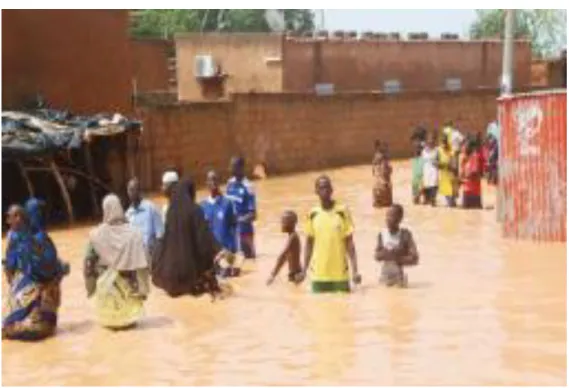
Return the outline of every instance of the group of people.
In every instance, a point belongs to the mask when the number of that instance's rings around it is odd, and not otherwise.
[[[117,194],[107,194],[102,201],[103,219],[89,234],[84,261],[83,271],[87,297],[94,300],[96,318],[101,325],[113,329],[131,328],[142,317],[151,282],[172,297],[210,293],[214,298],[222,292],[217,276],[235,276],[239,271],[223,271],[222,262],[228,262],[230,270],[236,250],[241,250],[246,258],[255,258],[253,222],[256,216],[255,196],[250,183],[244,176],[245,163],[243,158],[233,158],[231,164],[233,176],[227,184],[227,196],[222,194],[217,173],[210,171],[207,177],[210,196],[200,204],[195,203],[196,191],[192,180],[180,180],[176,171],[167,171],[163,176],[163,187],[167,202],[161,213],[152,202],[142,196],[139,183],[136,179],[129,181],[127,189],[129,204],[126,213]],[[8,226],[6,257],[3,263],[5,276],[9,287],[2,327],[2,338],[29,340],[41,339],[54,334],[57,324],[61,281],[69,272],[69,266],[59,258],[55,245],[47,234],[42,209],[45,203],[33,197],[24,205],[11,205],[7,215]]]
[[[83,272],[87,296],[94,300],[96,320],[103,326],[115,330],[131,328],[141,319],[151,283],[171,297],[210,293],[214,298],[222,292],[219,279],[239,275],[235,257],[238,252],[250,260],[256,257],[253,224],[256,218],[256,198],[251,184],[245,176],[245,160],[234,157],[231,162],[232,178],[228,181],[225,194],[221,191],[219,175],[214,171],[208,172],[206,180],[210,195],[200,204],[196,204],[196,191],[192,180],[180,180],[176,171],[166,171],[163,176],[163,189],[167,202],[160,212],[149,199],[142,198],[139,182],[135,178],[128,183],[129,206],[125,212],[119,197],[109,193],[102,202],[103,221],[90,232],[86,249]],[[53,335],[57,326],[57,314],[61,296],[61,281],[69,272],[69,265],[60,260],[55,246],[47,234],[41,212],[42,202],[33,197],[24,206],[12,205],[8,213],[7,253],[4,268],[8,283],[7,306],[2,328],[3,338],[33,340]],[[304,260],[301,264],[302,244],[296,229],[299,216],[289,209],[282,215],[282,231],[287,234],[286,244],[267,280],[268,286],[273,282],[284,265],[288,263],[288,280],[297,285],[309,277],[312,292],[349,292],[353,286],[361,283],[356,249],[353,237],[354,223],[348,208],[334,198],[332,180],[324,174],[315,181],[315,191],[319,202],[305,218],[304,229],[305,235]],[[411,232],[400,226],[404,214],[401,205],[392,204],[386,214],[386,226],[378,235],[375,259],[383,264],[380,281],[389,286],[405,286],[407,282],[403,267],[418,264],[419,255]]]
[[[459,130],[454,127],[452,122],[447,122],[440,133],[436,131],[430,133],[423,127],[416,128],[411,138],[414,150],[414,156],[411,162],[412,180],[412,196],[414,204],[427,204],[436,207],[439,196],[445,199],[447,207],[456,207],[458,198],[462,193],[462,207],[469,209],[482,209],[482,180],[485,175],[490,185],[496,185],[498,178],[498,140],[495,133],[489,130],[484,141],[481,134],[464,136]],[[391,182],[392,168],[389,161],[388,145],[382,142],[376,141],[372,165],[372,170],[375,181],[373,189],[373,207],[389,207],[393,202],[392,186]]]
[[[138,180],[132,179],[127,186],[129,205],[126,212],[117,194],[109,194],[102,200],[103,220],[89,234],[84,261],[83,272],[87,296],[94,300],[96,318],[101,325],[113,329],[125,329],[133,326],[142,318],[151,283],[171,297],[208,294],[215,298],[222,293],[222,278],[240,276],[237,256],[252,260],[256,257],[254,225],[257,215],[256,198],[252,183],[246,178],[244,158],[236,157],[231,160],[231,176],[223,193],[219,173],[209,170],[206,179],[209,196],[196,204],[196,189],[191,179],[182,180],[174,169],[165,171],[162,180],[166,203],[160,211],[150,200],[143,198]],[[53,335],[57,326],[57,314],[61,298],[61,282],[69,272],[69,265],[59,258],[56,247],[46,232],[42,201],[32,197],[23,205],[12,205],[7,213],[8,231],[4,270],[9,288],[2,328],[3,338],[34,340]],[[288,263],[288,280],[297,285],[309,277],[312,292],[348,292],[361,282],[354,238],[354,222],[348,208],[334,198],[332,180],[324,174],[314,182],[319,203],[304,217],[304,259],[301,264],[303,246],[297,230],[298,216],[292,209],[285,211],[281,219],[282,232],[287,235],[286,242],[267,280],[267,286],[273,283],[284,265]],[[415,156],[412,161],[412,192],[414,202],[435,205],[439,195],[444,197],[448,206],[454,207],[461,187],[464,208],[482,208],[481,179],[486,172],[490,183],[495,183],[497,175],[497,140],[490,134],[483,145],[480,137],[464,136],[449,123],[440,134],[420,129],[414,133]],[[419,255],[412,233],[401,225],[404,215],[403,206],[393,203],[391,176],[392,172],[387,144],[376,141],[373,162],[373,205],[387,208],[385,226],[378,234],[374,259],[382,263],[380,282],[388,286],[406,287],[408,281],[403,267],[419,264]]]

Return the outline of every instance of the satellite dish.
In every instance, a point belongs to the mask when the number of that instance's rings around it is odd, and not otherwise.
[[[286,28],[284,17],[284,10],[268,9],[265,12],[265,19],[268,25],[273,32],[283,32]]]

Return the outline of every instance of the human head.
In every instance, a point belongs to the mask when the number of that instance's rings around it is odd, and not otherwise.
[[[139,180],[137,178],[133,178],[128,182],[127,187],[127,192],[130,203],[136,206],[138,206],[140,203],[142,199]]]
[[[19,230],[25,227],[28,223],[28,219],[27,214],[25,210],[22,206],[17,204],[14,204],[10,206],[6,215],[7,217],[7,223],[12,231]]]
[[[382,144],[380,140],[375,140],[374,144],[374,148],[375,152],[377,152],[381,151]]]
[[[443,148],[447,150],[450,149],[451,146],[449,140],[449,136],[446,134],[444,134],[441,138],[441,144],[443,147]]]
[[[220,191],[220,181],[219,176],[215,170],[211,170],[207,173],[206,182],[206,183],[211,195],[214,196],[219,195]]]
[[[292,233],[296,229],[296,225],[298,220],[297,214],[293,211],[291,210],[287,210],[282,214],[281,221],[281,229],[283,233]]]
[[[419,142],[415,142],[414,145],[415,148],[414,151],[415,156],[417,157],[421,156],[423,148],[422,144]]]
[[[315,184],[315,191],[319,198],[322,203],[328,203],[332,201],[333,188],[331,180],[327,175],[321,175],[316,179]]]
[[[231,159],[230,166],[231,174],[236,178],[240,180],[240,179],[244,178],[245,174],[245,159],[242,157],[234,157]]]
[[[466,143],[465,150],[467,155],[469,155],[473,153],[477,148],[477,140],[475,137],[471,136],[469,136],[466,141]]]
[[[164,194],[169,198],[171,194],[174,186],[179,182],[179,177],[177,172],[172,170],[165,171],[162,177],[162,189]]]
[[[108,224],[119,224],[125,222],[125,216],[123,207],[119,198],[117,195],[111,193],[105,196],[102,203],[103,217],[103,223]]]
[[[36,233],[41,230],[45,228],[43,211],[45,204],[45,202],[39,199],[32,197],[26,201],[24,208],[28,218],[30,227],[34,233]]]
[[[392,231],[396,231],[399,227],[404,215],[403,207],[399,204],[392,204],[386,213],[386,222],[388,229]]]
[[[437,138],[438,137],[436,132],[434,131],[431,133],[430,133],[427,139],[427,142],[426,142],[429,147],[432,148],[436,146]]]

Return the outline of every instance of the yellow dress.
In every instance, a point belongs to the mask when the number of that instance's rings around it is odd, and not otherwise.
[[[144,300],[141,296],[137,295],[135,289],[126,278],[120,275],[118,271],[109,268],[105,270],[101,276],[97,279],[97,284],[94,296],[97,321],[102,326],[115,329],[126,328],[131,326],[141,319],[144,313]],[[140,276],[138,276],[138,281],[143,281]]]
[[[454,188],[455,174],[447,169],[441,168],[439,171],[439,194],[446,197],[453,197],[455,192]],[[446,150],[440,146],[438,156],[439,154],[439,163],[441,166],[450,166],[452,161],[453,156],[452,149]]]

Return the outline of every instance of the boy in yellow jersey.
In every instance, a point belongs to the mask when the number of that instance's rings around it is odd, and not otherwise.
[[[352,235],[354,228],[351,216],[346,206],[332,199],[333,189],[329,176],[322,175],[317,179],[315,185],[316,193],[320,200],[320,206],[316,206],[310,211],[305,227],[306,236],[305,263],[301,279],[306,278],[306,273],[310,269],[312,291],[316,293],[325,292],[350,292],[350,278],[348,272],[348,262],[346,256],[350,257],[351,277],[355,285],[361,283],[361,277],[358,272],[357,257]]]

